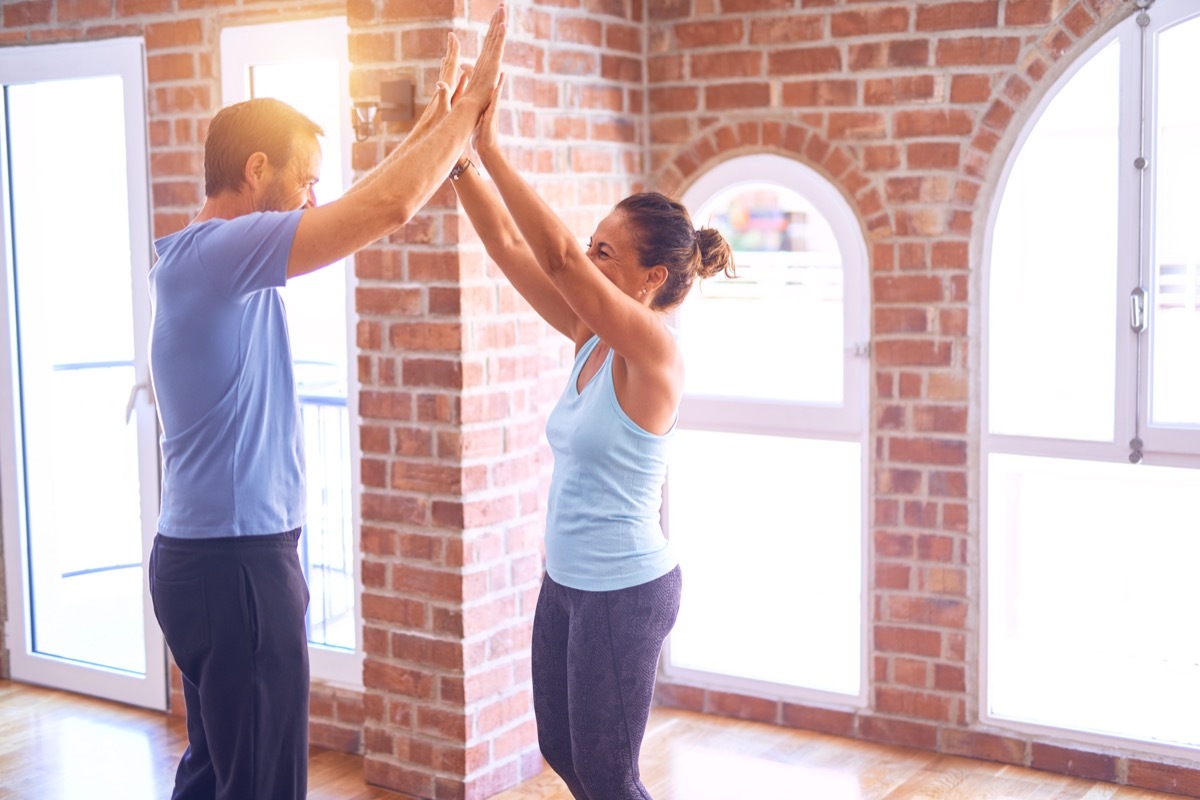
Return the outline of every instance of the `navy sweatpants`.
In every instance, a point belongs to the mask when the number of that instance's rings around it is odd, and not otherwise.
[[[309,596],[297,552],[298,530],[280,534],[192,540],[157,535],[150,557],[149,580],[155,614],[183,679],[188,745],[178,767],[172,800],[300,800],[306,796],[308,751],[309,673],[305,617]]]
[[[640,780],[639,755],[651,705],[660,651],[678,613],[681,593],[681,573],[678,567],[665,575],[642,585],[614,591],[592,592],[567,588],[544,576],[535,614],[532,647],[532,671],[536,722],[541,753],[578,800],[649,800],[650,796]]]

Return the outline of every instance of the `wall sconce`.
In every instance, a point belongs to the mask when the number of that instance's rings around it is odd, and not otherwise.
[[[362,101],[354,103],[352,111],[352,119],[356,140],[362,142],[376,133],[375,124],[377,119],[384,122],[410,120],[413,116],[414,81],[409,78],[396,79],[380,83],[380,97],[378,101]]]

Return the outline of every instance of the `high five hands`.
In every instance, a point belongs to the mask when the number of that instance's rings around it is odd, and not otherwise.
[[[465,104],[472,109],[479,120],[492,102],[501,82],[501,66],[507,30],[507,8],[502,2],[494,12],[474,66],[460,66],[461,43],[454,33],[448,33],[446,53],[441,62],[437,84],[433,96],[412,132],[413,139],[432,128],[449,113],[452,107]]]

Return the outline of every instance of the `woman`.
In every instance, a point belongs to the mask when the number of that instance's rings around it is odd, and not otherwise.
[[[678,611],[682,573],[658,522],[668,442],[674,427],[683,384],[683,364],[676,338],[666,324],[666,313],[682,302],[695,279],[733,270],[730,247],[715,229],[694,230],[685,207],[658,193],[636,194],[624,200],[598,225],[585,253],[572,233],[512,167],[497,144],[498,88],[475,134],[475,150],[500,191],[497,199],[466,157],[450,173],[461,202],[493,260],[541,317],[575,343],[576,359],[567,388],[547,421],[547,435],[555,458],[546,525],[546,572],[535,614],[532,651],[535,714],[542,754],[578,799],[650,798],[639,778],[638,756],[650,709],[659,653]]]

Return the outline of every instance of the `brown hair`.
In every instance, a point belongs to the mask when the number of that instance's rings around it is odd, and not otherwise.
[[[711,228],[694,229],[688,210],[681,204],[659,192],[632,194],[615,207],[623,213],[631,226],[634,242],[642,265],[648,268],[661,264],[669,274],[654,298],[653,308],[670,309],[683,301],[697,277],[703,279],[722,272],[731,277],[735,274],[731,247],[718,230]]]
[[[206,196],[213,197],[225,191],[236,190],[242,185],[247,161],[254,152],[263,152],[272,166],[280,169],[290,163],[296,134],[324,135],[322,128],[310,119],[286,103],[273,98],[255,98],[222,108],[211,120],[206,137],[204,159]]]

